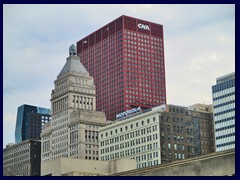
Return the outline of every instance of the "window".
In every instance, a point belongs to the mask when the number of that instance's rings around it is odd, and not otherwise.
[[[153,118],[153,122],[157,121],[156,120],[154,116]]]
[[[171,143],[168,143],[168,149],[171,149]]]
[[[174,150],[177,150],[177,144],[174,144]]]
[[[181,154],[178,154],[178,159],[181,159]]]

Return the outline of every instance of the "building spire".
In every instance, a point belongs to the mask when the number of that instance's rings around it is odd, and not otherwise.
[[[89,74],[85,68],[81,63],[80,61],[80,57],[78,56],[77,55],[77,49],[75,45],[73,43],[69,48],[69,58],[68,56],[67,61],[61,71],[59,75],[57,76],[59,77],[64,75],[68,73],[74,73],[72,72],[76,73],[85,74],[89,75]]]
[[[73,56],[77,54],[77,49],[75,45],[73,44],[72,44],[69,49],[69,56]]]

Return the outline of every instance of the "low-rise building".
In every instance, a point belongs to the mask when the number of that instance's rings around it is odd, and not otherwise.
[[[3,175],[6,176],[40,176],[41,168],[41,141],[39,140],[26,140],[16,144],[7,145],[3,150]]]
[[[99,156],[100,160],[111,160],[125,157],[129,157],[136,160],[137,168],[141,168],[174,161],[176,160],[189,158],[214,152],[213,116],[211,112],[203,112],[195,110],[189,110],[189,108],[175,105],[162,105],[154,108],[142,111],[131,110],[117,115],[118,118],[115,123],[99,129],[100,154]]]
[[[162,163],[166,163],[178,160],[183,159],[194,157],[214,152],[214,136],[213,115],[211,112],[195,110],[189,110],[192,108],[174,105],[168,105],[168,111],[162,112],[160,127],[161,135],[160,139],[161,143],[161,151]],[[203,107],[205,105],[200,105]]]
[[[88,160],[83,159],[67,158],[59,158],[51,161],[43,162],[41,171],[41,175],[44,176],[103,176],[115,173],[118,173],[131,170],[136,169],[136,164],[134,160],[126,158],[115,160],[110,161]]]

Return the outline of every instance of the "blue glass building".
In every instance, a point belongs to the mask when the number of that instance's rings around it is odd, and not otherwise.
[[[42,128],[42,127],[45,123],[50,121],[50,109],[43,108],[25,104],[19,107],[18,107],[16,123],[15,132],[15,143],[18,143],[28,139],[30,139],[41,140],[40,135]]]
[[[215,142],[216,152],[220,151],[235,148],[235,72],[217,78],[216,85],[212,86],[212,91],[213,103],[214,113],[215,135]]]

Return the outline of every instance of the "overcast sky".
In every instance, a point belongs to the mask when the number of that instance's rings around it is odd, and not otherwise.
[[[166,66],[167,103],[178,105],[187,106],[197,103],[212,104],[211,86],[215,84],[217,77],[230,73],[235,71],[235,5],[228,4],[214,5],[172,5],[142,4],[126,5],[122,4],[100,5],[24,5],[9,5],[3,5],[3,146],[11,142],[15,141],[14,137],[17,109],[21,104],[27,104],[50,108],[50,95],[54,85],[54,81],[64,65],[68,56],[68,52],[69,46],[108,23],[122,15],[126,15],[145,20],[157,23],[162,24],[164,29],[165,60]]]

